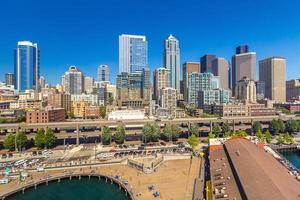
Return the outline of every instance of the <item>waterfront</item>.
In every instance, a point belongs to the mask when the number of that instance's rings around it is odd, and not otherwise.
[[[99,180],[98,178],[90,178],[92,179],[87,178],[69,180],[69,179],[62,180],[61,182],[51,182],[48,186],[44,185],[39,186],[35,191],[34,188],[25,191],[24,195],[21,192],[7,199],[14,200],[36,200],[40,199],[47,200],[61,200],[65,199],[80,200],[85,200],[83,199],[90,200],[96,199],[109,200],[129,200],[124,191],[119,189],[118,185],[107,183],[103,180]]]
[[[281,154],[290,162],[299,170],[300,170],[300,154],[299,149],[297,153],[297,151],[291,152],[282,152]]]

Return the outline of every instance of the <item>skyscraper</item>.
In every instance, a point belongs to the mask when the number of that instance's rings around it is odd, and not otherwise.
[[[15,50],[15,65],[14,69],[15,81],[15,88],[20,91],[26,91],[24,90],[29,89],[38,90],[39,89],[38,85],[39,85],[40,70],[39,63],[39,51],[36,43],[33,43],[29,41],[20,41],[17,43],[17,47]]]
[[[183,73],[183,92],[184,100],[187,101],[187,89],[188,85],[187,80],[187,76],[188,74],[193,72],[200,73],[200,63],[198,62],[185,62],[183,65],[182,71]]]
[[[281,57],[272,57],[259,61],[259,80],[265,82],[265,98],[276,101],[277,102],[285,102],[286,100],[286,62],[285,58]]]
[[[212,73],[212,62],[216,57],[216,55],[209,54],[202,56],[200,59],[201,70],[199,71],[202,73],[207,72]]]
[[[247,102],[256,102],[256,86],[254,81],[249,79],[249,78],[244,77],[243,79],[238,81],[236,85],[236,98],[239,100]]]
[[[214,58],[216,59],[212,60],[212,72],[215,76],[219,76],[220,77],[220,81],[219,84],[220,88],[225,89],[229,89],[229,64],[227,60],[223,58]]]
[[[5,76],[5,83],[7,86],[10,85],[14,85],[14,74],[10,73],[6,73]]]
[[[164,42],[163,61],[163,67],[164,67],[170,70],[170,86],[178,91],[180,91],[180,51],[179,42],[174,36],[170,35]]]
[[[45,88],[45,83],[46,81],[44,76],[40,76],[39,83],[39,87],[40,89]]]
[[[238,81],[243,79],[245,77],[255,81],[256,79],[256,53],[254,52],[248,52],[248,47],[244,47],[241,46],[237,47],[236,52],[241,54],[237,54],[232,57],[232,93],[234,97],[235,95],[236,85]]]
[[[85,93],[90,94],[93,92],[94,79],[95,78],[86,76],[85,78],[84,76],[84,91]]]
[[[170,70],[165,68],[157,68],[156,70],[155,68],[153,79],[154,77],[154,97],[157,103],[159,102],[160,92],[161,89],[165,88],[170,86]]]
[[[110,82],[110,69],[108,65],[99,65],[98,68],[97,73],[98,77],[98,81],[106,81]]]
[[[82,72],[75,66],[70,66],[68,71],[62,76],[62,80],[61,81],[64,88],[65,93],[73,95],[74,94],[82,94],[84,91],[84,76]]]
[[[148,67],[148,44],[146,40],[146,36],[134,35],[129,35],[123,34],[119,36],[119,73],[126,72],[128,73],[138,71]]]
[[[241,45],[237,47],[236,48],[236,54],[248,53],[248,45]]]

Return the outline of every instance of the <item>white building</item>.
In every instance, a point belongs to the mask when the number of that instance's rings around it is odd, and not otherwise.
[[[84,92],[88,94],[89,94],[93,92],[94,78],[92,77],[84,77]]]
[[[98,81],[105,81],[110,82],[110,69],[108,65],[99,65],[97,71],[97,77]]]
[[[84,91],[84,76],[82,72],[75,66],[70,66],[68,71],[61,77],[61,84],[63,85],[64,91],[68,94],[82,94]]]
[[[139,110],[116,110],[118,111],[114,111],[108,114],[108,120],[135,120],[144,119],[145,117],[145,113]]]

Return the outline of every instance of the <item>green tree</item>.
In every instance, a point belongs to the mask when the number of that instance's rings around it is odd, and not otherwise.
[[[102,118],[103,120],[106,116],[106,106],[101,106],[99,112],[100,110],[100,115]]]
[[[189,130],[191,135],[193,135],[198,136],[199,132],[199,126],[197,125],[193,125],[189,128],[191,129]]]
[[[173,124],[171,125],[172,133],[172,139],[173,141],[177,141],[178,138],[180,134],[181,130],[179,126],[175,124]]]
[[[274,134],[275,134],[279,133],[280,129],[280,126],[277,120],[275,119],[274,119],[270,122],[269,127],[269,131]]]
[[[16,135],[16,142],[17,148],[21,150],[26,145],[28,141],[27,134],[26,136],[25,132],[21,131]]]
[[[5,149],[12,150],[16,149],[15,148],[15,133],[9,133],[4,139],[4,140],[3,144]]]
[[[193,134],[188,138],[188,142],[192,148],[193,151],[195,151],[195,148],[199,145],[199,141],[198,137],[194,134]]]
[[[225,134],[229,132],[230,132],[230,126],[228,122],[224,122],[221,127],[223,133]]]
[[[290,119],[286,122],[286,131],[290,133],[290,134],[296,132],[298,129],[298,124],[296,120]]]
[[[125,127],[122,125],[118,125],[116,131],[116,132],[114,136],[115,142],[118,144],[123,144],[125,140],[126,135],[125,134]]]
[[[114,99],[111,95],[108,99],[108,104],[111,105],[113,104],[114,100]]]
[[[294,141],[292,136],[287,133],[283,135],[284,140],[286,144],[294,144]]]
[[[262,131],[262,126],[260,122],[259,121],[255,121],[252,126],[252,131],[257,134],[258,131]]]
[[[34,143],[36,147],[41,148],[43,148],[45,145],[45,134],[43,129],[38,129],[37,133],[35,135]]]
[[[209,139],[212,139],[216,137],[214,133],[210,132],[209,131],[207,138],[205,140],[206,143],[210,142],[209,141]]]
[[[76,118],[75,117],[75,116],[73,112],[68,112],[67,114],[67,118],[70,119]]]
[[[285,140],[282,134],[280,134],[280,135],[276,137],[277,144],[280,145],[285,143]]]
[[[57,138],[56,138],[52,129],[47,129],[45,135],[45,146],[46,148],[50,148],[54,146],[56,142]]]
[[[173,125],[167,124],[164,129],[163,133],[162,134],[162,139],[166,140],[167,141],[176,141],[178,138],[180,134],[181,130],[179,126],[178,125],[174,125],[173,123]]]
[[[258,131],[256,133],[256,137],[257,137],[259,141],[263,141],[264,137],[264,136],[261,130],[259,128]]]
[[[285,131],[285,125],[283,121],[284,120],[278,119],[279,128],[279,132],[282,133],[286,132]]]
[[[266,130],[264,134],[266,142],[269,144],[270,144],[272,140],[272,136],[269,130]]]
[[[111,133],[111,129],[109,127],[105,126],[103,128],[102,139],[102,143],[105,145],[107,145],[111,143],[112,136]]]
[[[236,136],[242,137],[246,137],[248,134],[247,135],[246,131],[242,130],[239,130],[236,132]]]
[[[221,128],[218,123],[214,123],[213,128],[212,126],[212,131],[218,138],[221,132]]]
[[[142,137],[143,142],[146,143],[150,142],[152,139],[153,133],[152,124],[148,123],[146,123],[143,128],[142,131],[143,134]]]

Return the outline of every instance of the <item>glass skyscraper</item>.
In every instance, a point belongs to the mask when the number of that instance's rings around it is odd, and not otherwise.
[[[129,73],[142,70],[143,68],[147,68],[148,66],[148,44],[145,36],[135,35],[129,35],[123,34],[119,36],[119,73],[125,72]]]
[[[100,65],[99,64],[97,73],[98,75],[98,81],[110,81],[110,69],[108,65]]]
[[[33,43],[29,41],[22,41],[18,42],[17,47],[15,50],[15,65],[14,69],[15,79],[15,88],[20,91],[24,91],[28,89],[39,90],[40,67],[39,64],[39,51],[36,43]]]

